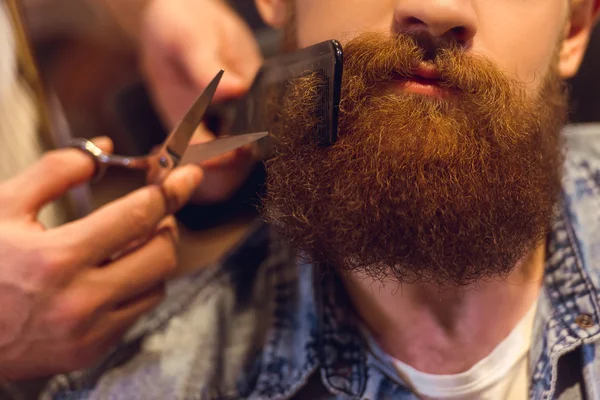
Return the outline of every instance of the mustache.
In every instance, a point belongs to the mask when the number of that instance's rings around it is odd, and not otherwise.
[[[429,68],[433,68],[438,76],[435,80],[440,87],[461,93],[475,95],[481,100],[488,98],[492,99],[505,93],[509,88],[520,87],[515,80],[503,72],[490,60],[482,56],[467,53],[464,47],[452,38],[434,37],[426,31],[417,31],[410,33],[401,33],[390,35],[375,33],[365,33],[348,42],[344,49],[344,61],[345,71],[351,71],[344,76],[345,83],[354,85],[363,84],[365,93],[371,91],[390,81],[406,80],[418,77],[417,70],[425,64]]]

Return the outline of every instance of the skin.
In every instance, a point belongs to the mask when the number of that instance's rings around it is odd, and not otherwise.
[[[84,218],[53,229],[45,229],[37,220],[37,214],[44,205],[65,194],[68,190],[89,180],[95,170],[92,158],[77,149],[51,151],[29,169],[0,185],[0,303],[3,312],[0,322],[0,379],[20,380],[75,370],[89,366],[103,357],[140,316],[155,307],[164,297],[164,283],[177,266],[176,245],[178,240],[175,221],[171,214],[186,203],[203,176],[197,166],[187,166],[173,171],[161,186],[153,185],[142,188],[97,210]],[[113,144],[107,139],[98,139],[97,144],[109,152]]]
[[[91,158],[76,150],[51,151],[26,171],[0,185],[0,307],[3,311],[0,320],[0,379],[21,380],[87,368],[105,355],[140,316],[157,306],[164,297],[164,282],[173,275],[177,266],[177,228],[172,214],[192,197],[202,203],[222,201],[232,194],[245,179],[255,162],[248,147],[204,163],[205,174],[196,166],[187,166],[174,171],[162,185],[145,187],[107,205],[85,218],[55,229],[47,230],[36,220],[37,213],[46,204],[64,195],[69,189],[88,181],[92,177],[94,166]],[[117,14],[125,8],[141,13],[134,16],[135,26],[142,25],[139,37],[142,64],[155,99],[167,126],[173,126],[221,67],[227,71],[216,94],[217,101],[240,95],[246,90],[261,62],[260,53],[248,27],[221,0],[130,0],[126,3],[107,0],[106,5]],[[213,136],[201,127],[193,142],[209,141]],[[112,151],[112,142],[101,137],[96,143],[106,151]]]
[[[142,64],[154,102],[166,126],[172,128],[177,124],[196,98],[221,68],[226,71],[214,97],[215,103],[239,96],[248,89],[262,61],[257,45],[250,30],[242,20],[222,0],[151,0],[144,14],[141,38],[141,54]],[[228,200],[246,179],[256,162],[251,146],[245,147],[208,161],[202,164],[205,175],[204,184],[193,194],[193,201],[198,204],[208,204]],[[215,136],[202,125],[195,134],[192,143],[207,142]]]
[[[600,2],[591,0],[569,2],[562,0],[491,1],[487,0],[387,0],[375,2],[364,0],[303,0],[292,3],[284,0],[256,0],[257,5],[265,21],[278,28],[285,27],[290,15],[295,15],[297,46],[304,47],[321,41],[335,38],[344,43],[365,31],[393,33],[425,28],[434,36],[454,36],[468,52],[485,56],[506,72],[525,84],[530,95],[535,94],[544,75],[555,61],[558,43],[558,72],[565,78],[572,76],[577,70],[583,56],[591,28],[598,13]],[[345,285],[359,315],[387,353],[423,372],[438,374],[453,374],[465,371],[487,355],[503,340],[535,302],[540,292],[544,261],[544,247],[540,246],[520,261],[507,279],[480,283],[473,287],[443,289],[422,283],[411,285],[374,281],[356,272],[344,274]]]

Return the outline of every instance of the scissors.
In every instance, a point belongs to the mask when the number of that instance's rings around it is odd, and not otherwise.
[[[197,127],[201,122],[208,107],[215,93],[224,71],[222,69],[213,79],[204,91],[197,99],[177,126],[168,136],[156,151],[146,156],[121,156],[106,153],[90,141],[84,138],[76,138],[71,141],[70,146],[81,150],[92,156],[96,165],[93,181],[97,181],[103,177],[108,167],[115,166],[149,171],[150,180],[156,183],[162,182],[171,171],[180,164],[199,163],[258,140],[268,135],[268,132],[261,132],[222,137],[217,138],[209,142],[189,146],[190,141]]]

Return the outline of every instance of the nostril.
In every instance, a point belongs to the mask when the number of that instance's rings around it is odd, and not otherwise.
[[[406,18],[406,23],[408,26],[417,25],[426,25],[425,22],[413,16],[411,16]]]
[[[457,26],[453,28],[448,32],[457,42],[462,43],[466,42],[468,39],[468,31],[466,27],[462,26]]]

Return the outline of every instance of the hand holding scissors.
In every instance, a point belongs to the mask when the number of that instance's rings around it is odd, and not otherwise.
[[[115,166],[149,171],[149,175],[154,183],[162,182],[167,175],[177,166],[189,163],[199,163],[258,140],[268,135],[267,132],[252,133],[218,138],[208,142],[189,146],[192,137],[196,129],[201,122],[225,71],[221,70],[198,98],[177,126],[160,146],[158,150],[148,155],[139,157],[114,155],[105,153],[90,141],[83,138],[72,139],[71,146],[82,150],[90,154],[94,159],[96,166],[95,180],[101,179],[109,166]]]
[[[117,344],[138,318],[158,305],[165,297],[165,281],[175,274],[178,267],[178,243],[177,224],[172,214],[186,203],[202,179],[200,169],[194,166],[172,169],[185,162],[188,153],[190,162],[195,162],[251,141],[264,134],[244,138],[232,137],[188,148],[191,136],[200,121],[218,83],[219,74],[176,129],[155,152],[145,157],[122,157],[109,155],[92,143],[82,139],[73,142],[75,148],[51,151],[21,173],[0,185],[0,247],[2,251],[0,274],[12,284],[0,291],[4,307],[0,325],[9,328],[0,330],[0,370],[4,379],[26,379],[83,369],[100,361]],[[153,178],[161,185],[147,185],[110,202],[79,218],[57,227],[45,227],[37,219],[41,208],[95,175],[99,178],[110,165],[158,171]]]

